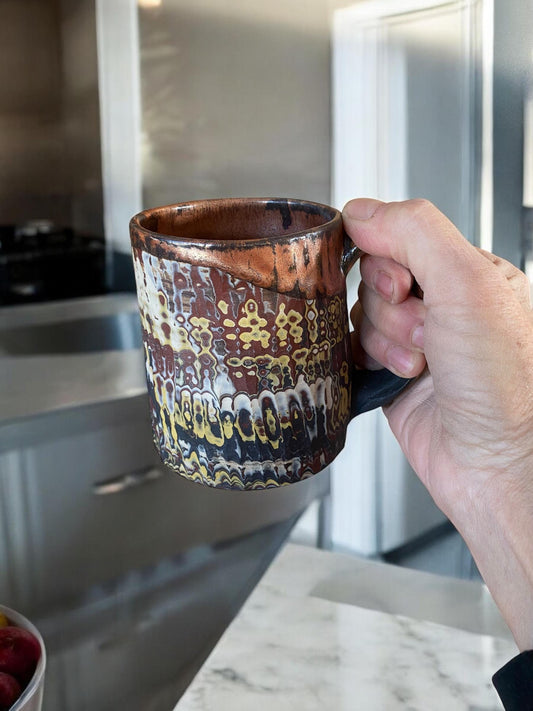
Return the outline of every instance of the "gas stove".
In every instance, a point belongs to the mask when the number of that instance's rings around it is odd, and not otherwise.
[[[103,237],[79,234],[69,227],[58,226],[48,220],[33,220],[19,225],[0,225],[0,305],[28,303],[100,294],[105,292],[105,247]]]

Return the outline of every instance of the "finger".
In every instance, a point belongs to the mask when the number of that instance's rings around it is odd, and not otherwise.
[[[384,365],[370,357],[362,347],[360,343],[358,334],[351,332],[352,343],[353,361],[358,368],[369,370],[380,370],[384,369]]]
[[[483,249],[478,248],[479,253],[492,263],[504,276],[520,301],[526,309],[531,309],[531,285],[527,276],[522,271],[506,260]]]
[[[471,277],[474,270],[481,279],[481,272],[488,267],[487,261],[461,234],[456,228],[436,207],[426,200],[412,200],[394,203],[388,203],[367,199],[355,199],[346,204],[343,213],[344,224],[347,232],[357,245],[365,252],[376,256],[389,258],[402,265],[410,271],[424,292],[425,303],[462,303],[477,291]]]
[[[363,308],[358,300],[351,309],[350,316],[352,323],[354,327],[354,331],[350,334],[351,336],[352,353],[354,362],[358,367],[373,370],[377,370],[381,369],[385,366],[369,356],[362,346],[360,338],[361,326],[364,317]]]
[[[413,277],[411,273],[407,268],[388,258],[384,257],[378,257],[366,254],[360,259],[360,270],[362,279],[366,285],[382,296],[386,300],[394,304],[400,303],[406,299],[409,295],[413,284]]]
[[[362,282],[359,291],[359,300],[365,315],[376,329],[387,339],[407,349],[423,351],[423,329],[426,310],[422,301],[414,296],[409,296],[400,304],[392,304],[386,301],[379,295],[370,289]]]
[[[364,313],[359,326],[359,339],[361,347],[366,355],[366,363],[369,357],[401,377],[414,377],[418,375],[424,370],[426,363],[423,353],[406,348],[385,336],[382,332],[377,330]]]
[[[352,345],[354,361],[358,366],[372,370],[386,367],[402,377],[414,377],[422,372],[426,363],[424,355],[419,352],[402,347],[392,339],[388,339],[384,334],[378,331],[364,313],[361,303],[358,301],[353,307],[350,315],[355,331],[352,335]]]

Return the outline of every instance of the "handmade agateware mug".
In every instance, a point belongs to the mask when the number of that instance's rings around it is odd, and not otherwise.
[[[130,230],[145,353],[147,378],[154,441],[163,462],[186,478],[219,488],[260,489],[299,481],[324,469],[344,447],[347,425],[354,415],[390,402],[409,382],[386,371],[357,371],[353,365],[346,298],[346,275],[361,253],[343,231],[341,214],[332,207],[311,202],[275,198],[206,200],[144,210],[131,220]]]

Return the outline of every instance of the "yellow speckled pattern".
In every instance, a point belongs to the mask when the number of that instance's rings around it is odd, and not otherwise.
[[[235,278],[220,270],[159,259],[143,251],[135,251],[135,266],[155,441],[165,463],[186,477],[210,486],[255,489],[295,482],[324,468],[342,448],[350,410],[349,343],[346,302],[342,295],[304,299],[278,294]]]

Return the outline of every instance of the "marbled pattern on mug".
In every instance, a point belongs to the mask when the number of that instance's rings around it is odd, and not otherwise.
[[[350,380],[351,355],[345,294],[304,299],[271,291],[237,278],[219,269],[174,261],[134,248],[134,261],[145,352],[148,386],[155,442],[165,464],[193,480],[213,486],[250,489],[292,483],[318,472],[331,462],[343,446],[346,426],[350,416],[351,385]]]

